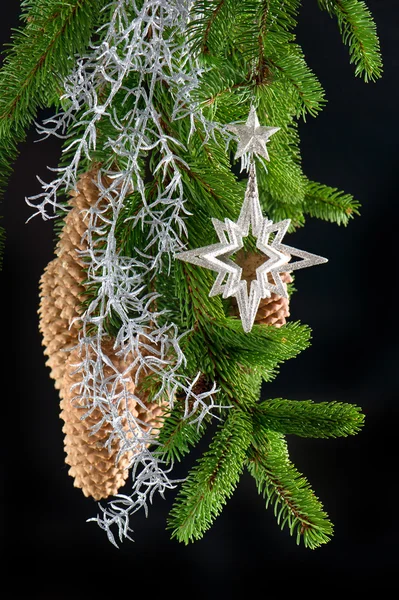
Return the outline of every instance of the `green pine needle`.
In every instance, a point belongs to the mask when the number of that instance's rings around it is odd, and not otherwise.
[[[236,487],[240,477],[248,448],[251,442],[252,432],[252,420],[247,414],[238,409],[231,409],[224,424],[220,426],[211,443],[210,447],[198,461],[187,477],[180,490],[168,518],[168,529],[172,530],[172,537],[186,544],[202,538],[205,532],[209,529]]]
[[[74,55],[78,52],[83,52],[90,40],[93,30],[99,22],[102,7],[107,4],[107,0],[24,0],[21,4],[22,10],[20,18],[24,26],[13,31],[10,43],[6,45],[5,57],[0,73],[0,196],[2,196],[12,171],[12,166],[18,155],[18,147],[25,139],[26,133],[36,116],[39,109],[52,106],[59,107],[62,93],[62,78],[68,74],[74,63]]]
[[[283,436],[279,433],[257,429],[253,444],[250,450],[247,465],[248,470],[255,479],[259,493],[266,499],[266,507],[272,506],[278,523],[282,529],[288,527],[290,534],[296,537],[297,544],[303,543],[307,548],[314,549],[329,541],[333,532],[333,527],[319,500],[315,495],[306,478],[300,474],[289,460],[287,446]]]
[[[240,364],[252,369],[266,381],[271,381],[277,375],[280,364],[296,356],[310,345],[311,332],[309,327],[296,322],[291,322],[280,328],[271,327],[263,325],[255,325],[249,333],[243,333],[241,321],[233,319],[228,319],[222,324],[216,322],[212,323],[212,338],[223,350],[224,354],[228,355]]]
[[[364,422],[364,416],[358,406],[347,403],[333,402],[323,402],[315,404],[311,401],[293,401],[281,399],[263,400],[258,406],[256,417],[258,424],[266,429],[275,431],[285,434],[293,434],[303,437],[325,438],[354,435],[359,432]]]
[[[274,73],[294,88],[299,100],[298,116],[305,118],[307,113],[314,117],[322,109],[326,102],[323,88],[318,80],[306,63],[303,55],[299,48],[294,46],[289,51],[280,49],[277,53],[271,49],[269,57],[267,61]]]
[[[8,134],[11,123],[14,126],[26,126],[33,120],[39,107],[49,106],[62,92],[62,77],[68,73],[74,63],[73,57],[75,53],[84,51],[90,39],[94,27],[98,21],[98,15],[105,4],[106,0],[32,0],[25,0],[22,4],[21,20],[25,21],[25,26],[14,31],[0,74],[0,135]]]
[[[349,46],[350,60],[355,66],[355,75],[362,77],[366,81],[374,81],[380,78],[382,74],[382,61],[379,40],[377,35],[375,22],[369,10],[364,2],[359,0],[318,0],[319,6],[331,15],[337,18],[339,29],[344,43]]]
[[[221,421],[209,448],[197,462],[180,489],[167,521],[173,538],[186,544],[202,538],[233,493],[246,464],[267,504],[272,505],[279,524],[311,549],[328,541],[334,529],[306,478],[290,463],[284,434],[324,438],[357,434],[365,419],[357,406],[335,402],[292,401],[281,399],[259,401],[262,381],[272,381],[282,362],[293,358],[310,345],[311,329],[297,322],[278,328],[256,324],[249,333],[244,333],[240,319],[231,317],[229,300],[208,296],[216,275],[205,269],[176,260],[147,284],[158,293],[157,306],[161,318],[174,323],[182,335],[181,347],[186,359],[184,376],[193,377],[199,372],[218,388],[216,400],[226,408],[220,409]],[[224,124],[246,120],[251,103],[256,106],[260,123],[281,128],[268,144],[271,161],[257,169],[262,210],[274,221],[291,218],[291,230],[304,224],[306,215],[344,225],[359,212],[359,203],[349,194],[307,179],[302,170],[297,119],[316,115],[325,105],[324,90],[307,64],[294,35],[301,0],[201,0],[193,4],[188,41],[205,69],[198,89],[192,93],[208,118]],[[74,55],[86,49],[94,30],[107,17],[105,0],[23,0],[21,17],[25,27],[15,31],[0,74],[0,188],[6,185],[19,145],[40,108],[60,106],[63,79],[74,63]],[[227,149],[217,133],[208,141],[198,120],[193,132],[191,118],[172,119],[175,98],[160,80],[154,86],[154,107],[162,118],[163,132],[169,136],[171,149],[181,161],[181,178],[188,215],[185,220],[187,250],[218,242],[211,218],[237,220],[245,193],[245,175],[234,175],[231,165],[235,142]],[[355,72],[369,82],[381,76],[382,64],[374,22],[364,2],[357,0],[318,0],[319,6],[337,19],[344,43],[348,45]],[[199,441],[209,421],[204,421],[200,427],[183,418],[184,406],[178,402],[165,420],[157,441],[156,456],[169,463],[183,458]],[[128,198],[117,225],[118,252],[134,258],[146,247],[151,230],[148,222],[133,228],[133,219],[143,199],[136,191]],[[128,109],[123,90],[114,99],[112,121],[105,114],[98,126],[97,146],[90,158],[104,165],[124,171],[124,156],[111,155],[107,139],[114,120],[122,122]],[[170,182],[160,170],[152,176],[161,157],[155,143],[151,152],[138,157],[140,167],[147,175],[145,190],[148,200],[165,191]],[[91,282],[85,291],[87,306],[98,294],[98,284]],[[110,335],[115,335],[120,325],[112,314],[105,325]],[[142,73],[131,73],[123,88],[134,89]],[[143,75],[140,85],[148,85],[152,77]],[[66,165],[71,156],[65,151],[60,162]],[[79,126],[74,122],[72,135],[79,137]],[[0,251],[5,236],[0,228]],[[89,167],[83,160],[80,169]]]
[[[165,420],[157,440],[158,445],[157,454],[163,460],[169,463],[175,460],[181,461],[184,456],[189,453],[192,448],[196,446],[207,428],[203,420],[198,428],[198,423],[194,423],[188,418],[184,418],[182,412],[182,408],[175,408]]]
[[[306,192],[303,207],[304,213],[323,220],[338,223],[336,224],[346,226],[353,217],[360,214],[359,212],[360,204],[354,199],[352,195],[342,192],[335,188],[312,181],[308,181],[306,187]]]

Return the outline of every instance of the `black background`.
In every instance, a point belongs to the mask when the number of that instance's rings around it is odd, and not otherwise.
[[[398,87],[397,83],[399,11],[396,0],[374,0],[367,3],[376,19],[384,62],[384,76],[379,82],[366,84],[356,77],[334,21],[318,10],[316,0],[304,0],[297,33],[308,62],[325,88],[328,104],[319,116],[300,125],[303,168],[308,177],[354,194],[362,205],[361,215],[346,228],[312,219],[286,242],[329,258],[328,264],[299,272],[296,279],[297,292],[291,304],[291,318],[309,324],[313,331],[312,347],[284,365],[277,379],[265,389],[265,397],[344,401],[359,404],[367,416],[363,432],[347,439],[311,440],[288,437],[292,461],[308,478],[336,527],[332,541],[313,552],[297,545],[286,531],[281,532],[270,509],[266,510],[251,478],[244,474],[235,493],[202,541],[186,546],[170,540],[164,526],[175,492],[155,501],[147,519],[140,513],[133,520],[135,543],[125,542],[118,551],[109,543],[103,531],[85,520],[95,515],[98,507],[74,488],[65,464],[57,395],[45,364],[38,329],[38,279],[53,255],[52,225],[37,218],[25,223],[32,213],[23,198],[40,190],[34,175],[50,178],[45,166],[56,166],[60,146],[55,138],[35,145],[33,129],[23,146],[2,207],[8,236],[2,282],[2,391],[2,432],[6,461],[3,510],[4,550],[13,569],[12,588],[2,598],[72,599],[144,594],[200,597],[281,596],[294,590],[322,598],[332,592],[375,590],[384,596],[396,589],[394,577],[398,562],[398,469],[396,436],[398,419],[397,390],[398,357],[396,299],[397,259],[394,244],[397,237],[398,200],[397,189]],[[1,42],[8,41],[11,27],[18,25],[18,2],[2,7]]]

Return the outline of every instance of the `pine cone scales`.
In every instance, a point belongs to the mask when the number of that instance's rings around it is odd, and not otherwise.
[[[40,282],[40,294],[41,298],[39,312],[40,323],[39,328],[43,337],[42,343],[45,347],[45,353],[48,357],[46,365],[50,367],[50,375],[55,381],[55,388],[60,389],[64,375],[67,351],[78,342],[79,322],[71,323],[73,318],[79,316],[79,307],[84,289],[81,283],[83,276],[79,274],[75,279],[68,274],[67,268],[63,267],[60,258],[56,258],[48,264]]]
[[[69,473],[74,479],[74,486],[82,489],[84,495],[98,500],[117,493],[118,489],[125,483],[128,475],[127,469],[131,455],[122,455],[116,465],[116,455],[118,451],[118,446],[114,441],[108,449],[105,445],[112,428],[107,424],[94,433],[92,428],[101,420],[102,414],[99,408],[94,409],[87,417],[83,418],[88,410],[81,405],[81,401],[74,399],[78,391],[70,388],[73,384],[82,382],[80,372],[73,374],[73,365],[81,361],[78,352],[75,348],[68,356],[63,383],[60,394],[62,398],[60,404],[61,412],[60,417],[65,422],[62,430],[65,435],[64,446],[67,455],[65,461],[70,466]]]
[[[69,473],[74,479],[74,485],[82,489],[85,496],[90,496],[97,500],[116,494],[127,478],[132,452],[118,457],[119,441],[116,437],[109,447],[105,445],[111,432],[111,425],[105,422],[95,434],[92,428],[99,423],[103,416],[98,407],[85,417],[88,409],[78,405],[79,384],[71,390],[71,385],[82,383],[82,374],[75,368],[81,361],[77,347],[81,325],[78,319],[82,311],[81,304],[85,296],[84,282],[85,278],[84,264],[78,252],[86,249],[86,243],[81,241],[88,227],[88,209],[98,201],[98,189],[94,182],[98,173],[93,170],[82,175],[77,185],[77,190],[71,193],[70,210],[65,218],[65,222],[56,247],[56,258],[48,264],[40,280],[39,328],[50,373],[60,394],[61,418],[64,422],[63,428],[66,463],[70,465]],[[152,426],[155,434],[163,424],[161,418],[165,406],[149,402],[140,394],[145,409],[133,399],[129,401],[128,409],[135,418],[139,419],[141,428],[145,430]],[[116,370],[122,372],[127,365],[116,355],[110,344],[102,349],[110,359]],[[128,392],[135,393],[134,372],[130,381],[125,382]],[[128,426],[121,413],[123,427]],[[115,390],[116,394],[122,391],[120,387]],[[128,437],[135,434],[129,430]]]
[[[81,314],[80,304],[84,298],[84,288],[82,284],[85,277],[82,261],[77,251],[85,249],[81,241],[87,226],[84,219],[86,210],[98,199],[98,190],[91,180],[96,176],[94,171],[83,175],[76,186],[78,190],[71,193],[72,198],[69,203],[72,207],[65,219],[65,223],[56,246],[56,258],[47,265],[40,281],[39,329],[43,338],[42,344],[45,348],[44,352],[48,357],[46,364],[50,369],[50,375],[55,381],[55,388],[60,390],[65,370],[67,351],[73,347],[78,342],[79,321],[71,322]]]
[[[272,292],[270,297],[261,299],[255,321],[256,324],[272,325],[276,327],[280,327],[286,323],[286,318],[290,315],[289,308],[289,299],[280,296]],[[256,278],[256,269],[265,262],[265,256],[252,252],[246,252],[242,249],[236,254],[236,261],[242,268],[242,278],[249,282]],[[238,306],[234,297],[231,304],[231,314],[235,316],[239,316]],[[291,283],[293,280],[290,274],[282,272],[280,276],[284,283]],[[274,281],[269,273],[268,278],[271,283]]]
[[[65,436],[66,463],[70,465],[69,473],[74,479],[74,486],[82,489],[85,496],[92,497],[97,500],[116,494],[127,479],[129,464],[134,452],[125,453],[117,459],[119,448],[119,441],[117,437],[107,446],[107,440],[112,431],[112,426],[108,423],[104,424],[98,431],[93,432],[93,428],[101,421],[103,415],[100,409],[96,408],[85,417],[87,410],[77,396],[79,389],[78,384],[75,389],[71,387],[81,382],[82,378],[80,372],[74,372],[74,368],[81,362],[78,349],[74,349],[68,356],[63,383],[60,394],[62,398],[60,405],[62,411],[60,416],[64,421],[63,432]],[[139,420],[141,429],[158,428],[162,414],[162,409],[157,403],[146,403],[146,410],[132,398],[128,403],[127,407],[132,415]],[[106,351],[117,371],[122,372],[126,366],[125,362],[114,353],[110,347]],[[128,438],[133,438],[134,430],[128,428],[127,419],[123,417],[126,407],[126,403],[122,401],[119,414],[122,418],[122,426],[125,430]],[[135,390],[135,385],[132,378],[126,384],[126,391],[133,394]],[[113,374],[111,367],[104,367],[104,377],[108,377]],[[122,383],[112,391],[116,394],[122,393]]]

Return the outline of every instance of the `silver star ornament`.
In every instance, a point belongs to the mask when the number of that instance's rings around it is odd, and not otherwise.
[[[276,223],[263,216],[260,204],[254,161],[250,162],[248,183],[242,208],[238,220],[234,222],[227,218],[223,221],[213,218],[212,222],[219,239],[218,243],[196,249],[181,252],[175,255],[177,259],[215,271],[217,276],[209,295],[210,297],[221,294],[223,298],[233,297],[237,298],[237,303],[244,331],[248,333],[252,329],[261,299],[269,297],[274,293],[287,298],[287,288],[280,275],[284,272],[289,272],[327,262],[325,258],[283,244],[282,240],[289,227],[290,218]],[[256,278],[250,282],[249,291],[247,281],[242,279],[242,268],[230,258],[234,254],[243,247],[243,238],[249,235],[250,227],[256,240],[256,246],[265,256],[265,261],[256,270]],[[294,262],[290,262],[292,257],[299,258]]]
[[[227,126],[228,130],[234,133],[239,137],[235,159],[239,158],[247,153],[255,153],[264,157],[268,162],[270,160],[266,145],[270,137],[280,129],[279,127],[271,127],[261,126],[258,119],[255,108],[251,107],[246,123],[241,125],[231,124]]]

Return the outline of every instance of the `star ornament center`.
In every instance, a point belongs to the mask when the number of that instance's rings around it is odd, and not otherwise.
[[[219,239],[219,243],[191,250],[180,252],[174,256],[178,259],[217,272],[216,279],[209,293],[210,297],[221,294],[223,298],[235,297],[236,299],[244,331],[248,333],[252,329],[261,300],[270,296],[274,293],[287,298],[287,288],[280,275],[282,273],[308,267],[327,262],[325,258],[286,245],[282,243],[290,223],[289,219],[274,223],[262,214],[260,203],[254,163],[250,165],[249,177],[243,204],[237,223],[227,218],[223,221],[212,219],[213,226]],[[249,235],[250,229],[256,240],[256,246],[265,257],[265,261],[256,269],[256,279],[252,280],[249,289],[246,280],[242,278],[242,268],[230,258],[244,246],[243,239]],[[292,257],[299,258],[295,262],[291,262]]]

